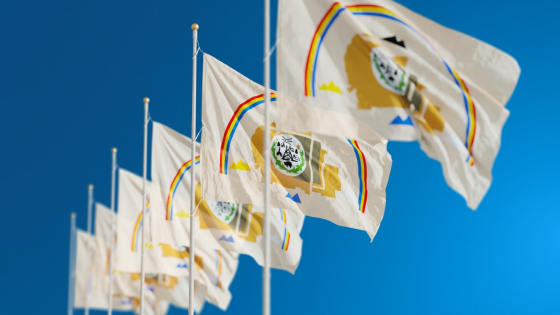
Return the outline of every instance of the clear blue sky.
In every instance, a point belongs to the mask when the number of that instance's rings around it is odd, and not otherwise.
[[[69,212],[76,211],[80,228],[86,228],[87,183],[94,183],[96,201],[110,203],[110,147],[119,147],[119,165],[140,174],[142,163],[142,97],[150,96],[152,118],[188,135],[190,131],[191,64],[191,23],[199,22],[201,48],[255,81],[262,83],[263,31],[263,1],[83,1],[18,1],[0,1],[0,99],[2,111],[0,127],[0,193],[2,204],[0,231],[3,247],[0,258],[2,314],[64,314],[66,306],[68,266]],[[522,69],[519,85],[507,106],[512,113],[503,132],[502,147],[493,170],[494,180],[489,192],[476,212],[468,210],[463,199],[446,186],[439,163],[428,159],[416,143],[391,143],[389,147],[394,163],[387,193],[388,203],[380,231],[371,244],[366,233],[343,228],[318,219],[307,219],[303,231],[304,253],[295,276],[275,270],[272,277],[273,314],[560,314],[560,232],[558,138],[557,122],[560,111],[556,91],[559,85],[558,40],[560,1],[466,0],[399,0],[404,5],[440,23],[484,40],[516,57]],[[258,314],[261,309],[261,268],[250,258],[243,256],[232,289],[233,298],[228,314]],[[223,314],[215,307],[206,305],[203,314]],[[173,308],[170,315],[187,313]]]

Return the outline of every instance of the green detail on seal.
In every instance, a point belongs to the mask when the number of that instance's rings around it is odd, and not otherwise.
[[[399,85],[398,87],[393,86],[393,85],[385,76],[383,72],[380,68],[378,60],[377,55],[376,53],[373,53],[373,61],[379,73],[380,77],[386,84],[390,86],[398,92],[402,94],[403,93],[403,89],[405,85],[405,76],[404,72],[402,72],[400,80]]]
[[[287,169],[283,164],[281,160],[276,157],[275,150],[277,143],[277,141],[275,141],[272,146],[271,149],[272,157],[273,157],[275,161],[275,165],[282,170],[286,172],[291,174],[298,175],[302,172],[306,165],[306,161],[302,150],[298,151],[302,162],[294,168],[291,170]]]
[[[232,206],[231,210],[229,214],[225,216],[225,220],[228,221],[230,221],[231,216],[235,214],[236,206],[236,204],[232,204]]]

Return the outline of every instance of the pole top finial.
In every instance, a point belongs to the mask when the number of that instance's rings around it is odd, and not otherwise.
[[[112,153],[116,153],[117,152],[117,148],[112,148],[111,151]]]
[[[193,23],[195,24],[192,24],[191,28],[194,32],[194,30],[198,30],[199,29],[199,25],[197,23]]]
[[[73,212],[70,214],[71,218],[75,218],[76,217],[76,213],[74,212]]]
[[[149,103],[150,101],[151,100],[147,97],[146,97],[143,99],[144,103]]]
[[[93,184],[89,184],[88,187],[89,190],[91,190],[95,187],[94,186]]]

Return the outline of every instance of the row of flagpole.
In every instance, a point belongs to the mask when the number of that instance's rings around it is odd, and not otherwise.
[[[145,97],[144,102],[144,129],[143,152],[143,198],[142,202],[143,208],[141,263],[140,308],[140,315],[144,315],[145,300],[144,296],[145,286],[145,273],[144,269],[146,244],[147,204],[146,192],[147,170],[148,125],[149,121],[149,98]],[[263,276],[263,315],[270,315],[270,222],[269,209],[270,195],[269,191],[270,179],[270,165],[265,163],[264,179],[265,183],[265,193],[264,238],[265,242]],[[264,139],[270,139],[269,113],[270,103],[270,68],[269,57],[270,41],[269,37],[270,21],[270,5],[269,0],[265,0],[265,6],[264,13],[265,17],[264,28],[265,32],[264,41],[264,78],[265,96]],[[196,155],[195,147],[196,143],[196,101],[197,47],[199,26],[195,23],[191,26],[193,33],[192,81],[191,126],[191,161],[195,161]],[[195,185],[191,185],[191,194],[189,272],[189,315],[194,315],[194,274],[195,240],[194,236],[195,194]],[[75,259],[76,235],[76,215],[72,212],[71,219],[70,258],[70,267],[68,301],[68,315],[72,314],[74,302],[75,271],[76,265]],[[113,289],[113,272],[115,221],[111,221],[111,237],[109,241],[110,250],[109,267],[109,274],[108,315],[112,315]],[[112,157],[111,200],[111,212],[115,214],[115,182],[117,166],[116,159],[117,148],[112,148]],[[87,234],[92,236],[93,185],[88,185],[88,211]],[[263,154],[266,162],[269,158],[268,141],[264,141]],[[195,182],[195,162],[191,169],[191,183]],[[85,309],[85,315],[89,314],[88,294],[86,294]],[[91,249],[89,245],[88,250],[88,258],[91,263]],[[89,294],[89,282],[87,291]]]

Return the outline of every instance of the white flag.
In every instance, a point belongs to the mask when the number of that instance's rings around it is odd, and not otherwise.
[[[98,275],[104,271],[96,265],[100,260],[95,258],[97,253],[98,248],[96,245],[96,241],[93,237],[82,231],[78,230],[77,233],[76,266],[75,291],[75,295],[74,308],[84,308],[86,305],[86,294],[87,296],[89,309],[107,310],[108,306],[108,290],[101,290],[106,282],[102,281],[98,283],[100,279],[103,279],[103,275]],[[115,296],[113,300],[113,308],[116,310],[132,310],[133,306],[130,298],[122,296]],[[97,290],[93,290],[94,285]]]
[[[357,141],[339,137],[318,135],[305,132],[304,128],[276,130],[277,95],[273,91],[271,107],[271,139],[265,141],[271,144],[271,205],[285,210],[288,216],[297,215],[297,209],[307,215],[326,219],[339,225],[367,231],[372,240],[377,231],[385,210],[385,192],[392,161],[386,149],[387,141],[368,128],[368,141]],[[205,127],[202,142],[202,191],[206,199],[246,204],[262,205],[264,192],[263,173],[264,160],[262,156],[264,109],[263,87],[251,81],[206,53],[204,59],[202,120]],[[306,117],[302,119],[311,119],[317,117]],[[356,119],[347,116],[358,124]],[[301,132],[284,132],[294,130]]]
[[[279,21],[278,68],[278,85],[279,91],[315,107],[352,115],[365,121],[383,136],[391,140],[419,140],[422,148],[429,156],[441,162],[446,180],[451,187],[467,199],[469,207],[476,208],[487,191],[492,179],[491,170],[500,145],[502,128],[509,114],[505,107],[516,85],[520,72],[517,62],[510,56],[487,44],[468,36],[441,26],[390,0],[349,0],[337,2],[330,0],[284,0],[280,2]],[[300,112],[280,110],[279,123],[288,126]],[[353,126],[346,126],[345,133],[351,133]],[[324,120],[324,124],[328,126],[337,122]],[[305,129],[314,132],[320,132],[315,129]]]
[[[190,139],[162,125],[154,123],[152,173],[155,187],[165,187],[165,189],[154,190],[152,206],[154,213],[152,218],[154,226],[154,240],[164,242],[189,245],[189,217],[191,181],[189,171],[191,154],[190,147]],[[202,200],[200,183],[197,183],[195,202],[198,207],[196,214],[196,223],[197,246],[225,251],[250,255],[261,265],[264,263],[262,225],[264,214],[262,207],[245,204]],[[274,244],[271,251],[271,263],[273,268],[284,269],[294,274],[301,257],[302,241],[299,235],[303,225],[304,216],[299,212],[287,213],[282,209],[275,209],[271,221],[271,239]],[[199,165],[196,175],[197,182],[199,181]]]
[[[141,245],[141,228],[143,224],[142,201],[142,189],[143,181],[141,177],[123,169],[119,169],[118,230],[119,245],[116,250],[116,268],[120,271],[134,273],[140,273]],[[146,242],[145,263],[144,267],[146,274],[165,275],[166,279],[180,279],[189,275],[189,250],[185,246],[169,244],[179,244],[174,242],[163,243],[157,241],[152,243]],[[196,251],[195,256],[196,271],[195,276],[195,311],[199,312],[202,308],[205,297],[211,303],[223,308],[227,306],[231,297],[229,292],[220,292],[227,291],[229,284],[218,290],[212,289],[208,291],[208,286],[216,287],[217,269],[213,269],[216,255],[215,250],[204,249]],[[188,287],[180,286],[167,287],[155,285],[157,297],[188,295]],[[233,266],[222,270],[226,273],[230,272],[234,273],[237,266],[237,260],[226,254],[221,259],[222,265]],[[169,300],[175,307],[188,307],[188,299]],[[148,222],[153,219],[152,206],[149,201],[150,193],[147,193],[148,206],[147,211]],[[152,184],[147,182],[148,192]]]

